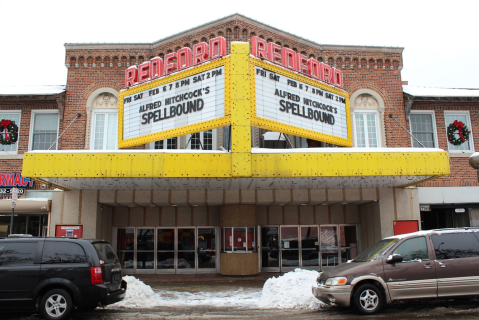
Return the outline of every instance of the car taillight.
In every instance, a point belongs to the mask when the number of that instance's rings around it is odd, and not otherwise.
[[[91,274],[91,284],[103,284],[103,279],[101,267],[92,267],[90,268]]]

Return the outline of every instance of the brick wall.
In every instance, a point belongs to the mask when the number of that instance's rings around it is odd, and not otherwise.
[[[446,128],[450,124],[445,122],[444,111],[465,111],[469,110],[470,113],[471,129],[474,145],[474,150],[479,151],[479,102],[457,101],[438,101],[415,101],[412,105],[412,110],[433,110],[435,115],[437,135],[438,144],[438,148],[448,151],[449,142],[447,140]],[[477,171],[469,165],[469,156],[464,157],[450,157],[450,164],[451,174],[419,185],[420,187],[427,186],[479,186],[478,180]]]

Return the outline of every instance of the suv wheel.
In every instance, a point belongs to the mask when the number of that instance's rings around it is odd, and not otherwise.
[[[69,293],[64,290],[60,289],[54,289],[47,292],[42,298],[40,302],[40,312],[45,319],[55,320],[59,320],[66,319],[70,314],[72,310],[73,305],[72,300]]]
[[[384,300],[381,292],[377,286],[370,284],[363,284],[358,287],[353,296],[353,306],[359,313],[364,314],[374,314],[380,311],[384,304]]]

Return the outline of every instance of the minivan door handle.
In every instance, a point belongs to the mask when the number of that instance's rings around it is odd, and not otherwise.
[[[446,264],[439,261],[438,260],[439,267],[445,268],[447,265]]]
[[[429,263],[427,264],[425,264],[424,267],[425,269],[429,269],[432,268],[431,264]]]

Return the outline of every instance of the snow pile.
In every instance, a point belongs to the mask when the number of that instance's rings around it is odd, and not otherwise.
[[[110,306],[113,307],[136,308],[146,308],[153,307],[158,305],[158,297],[149,285],[144,284],[142,281],[132,276],[124,276],[123,278],[127,283],[127,289],[126,293],[125,298],[121,301]]]
[[[154,290],[148,285],[133,276],[122,277],[128,284],[126,295],[124,300],[106,307],[111,309],[120,308],[139,308],[172,307],[206,306],[215,307],[231,307],[247,309],[265,308],[270,309],[318,309],[322,303],[313,296],[311,288],[319,273],[315,271],[297,269],[282,276],[268,279],[262,288],[249,288],[235,287],[233,282],[227,289],[220,290],[216,287],[207,286],[208,289],[194,292],[167,290]]]
[[[258,307],[272,309],[270,308],[309,309],[318,309],[322,304],[318,299],[313,296],[311,289],[319,274],[317,271],[303,270],[298,268],[279,277],[275,278],[275,277],[268,279],[265,283],[262,291],[262,295],[258,302]]]

